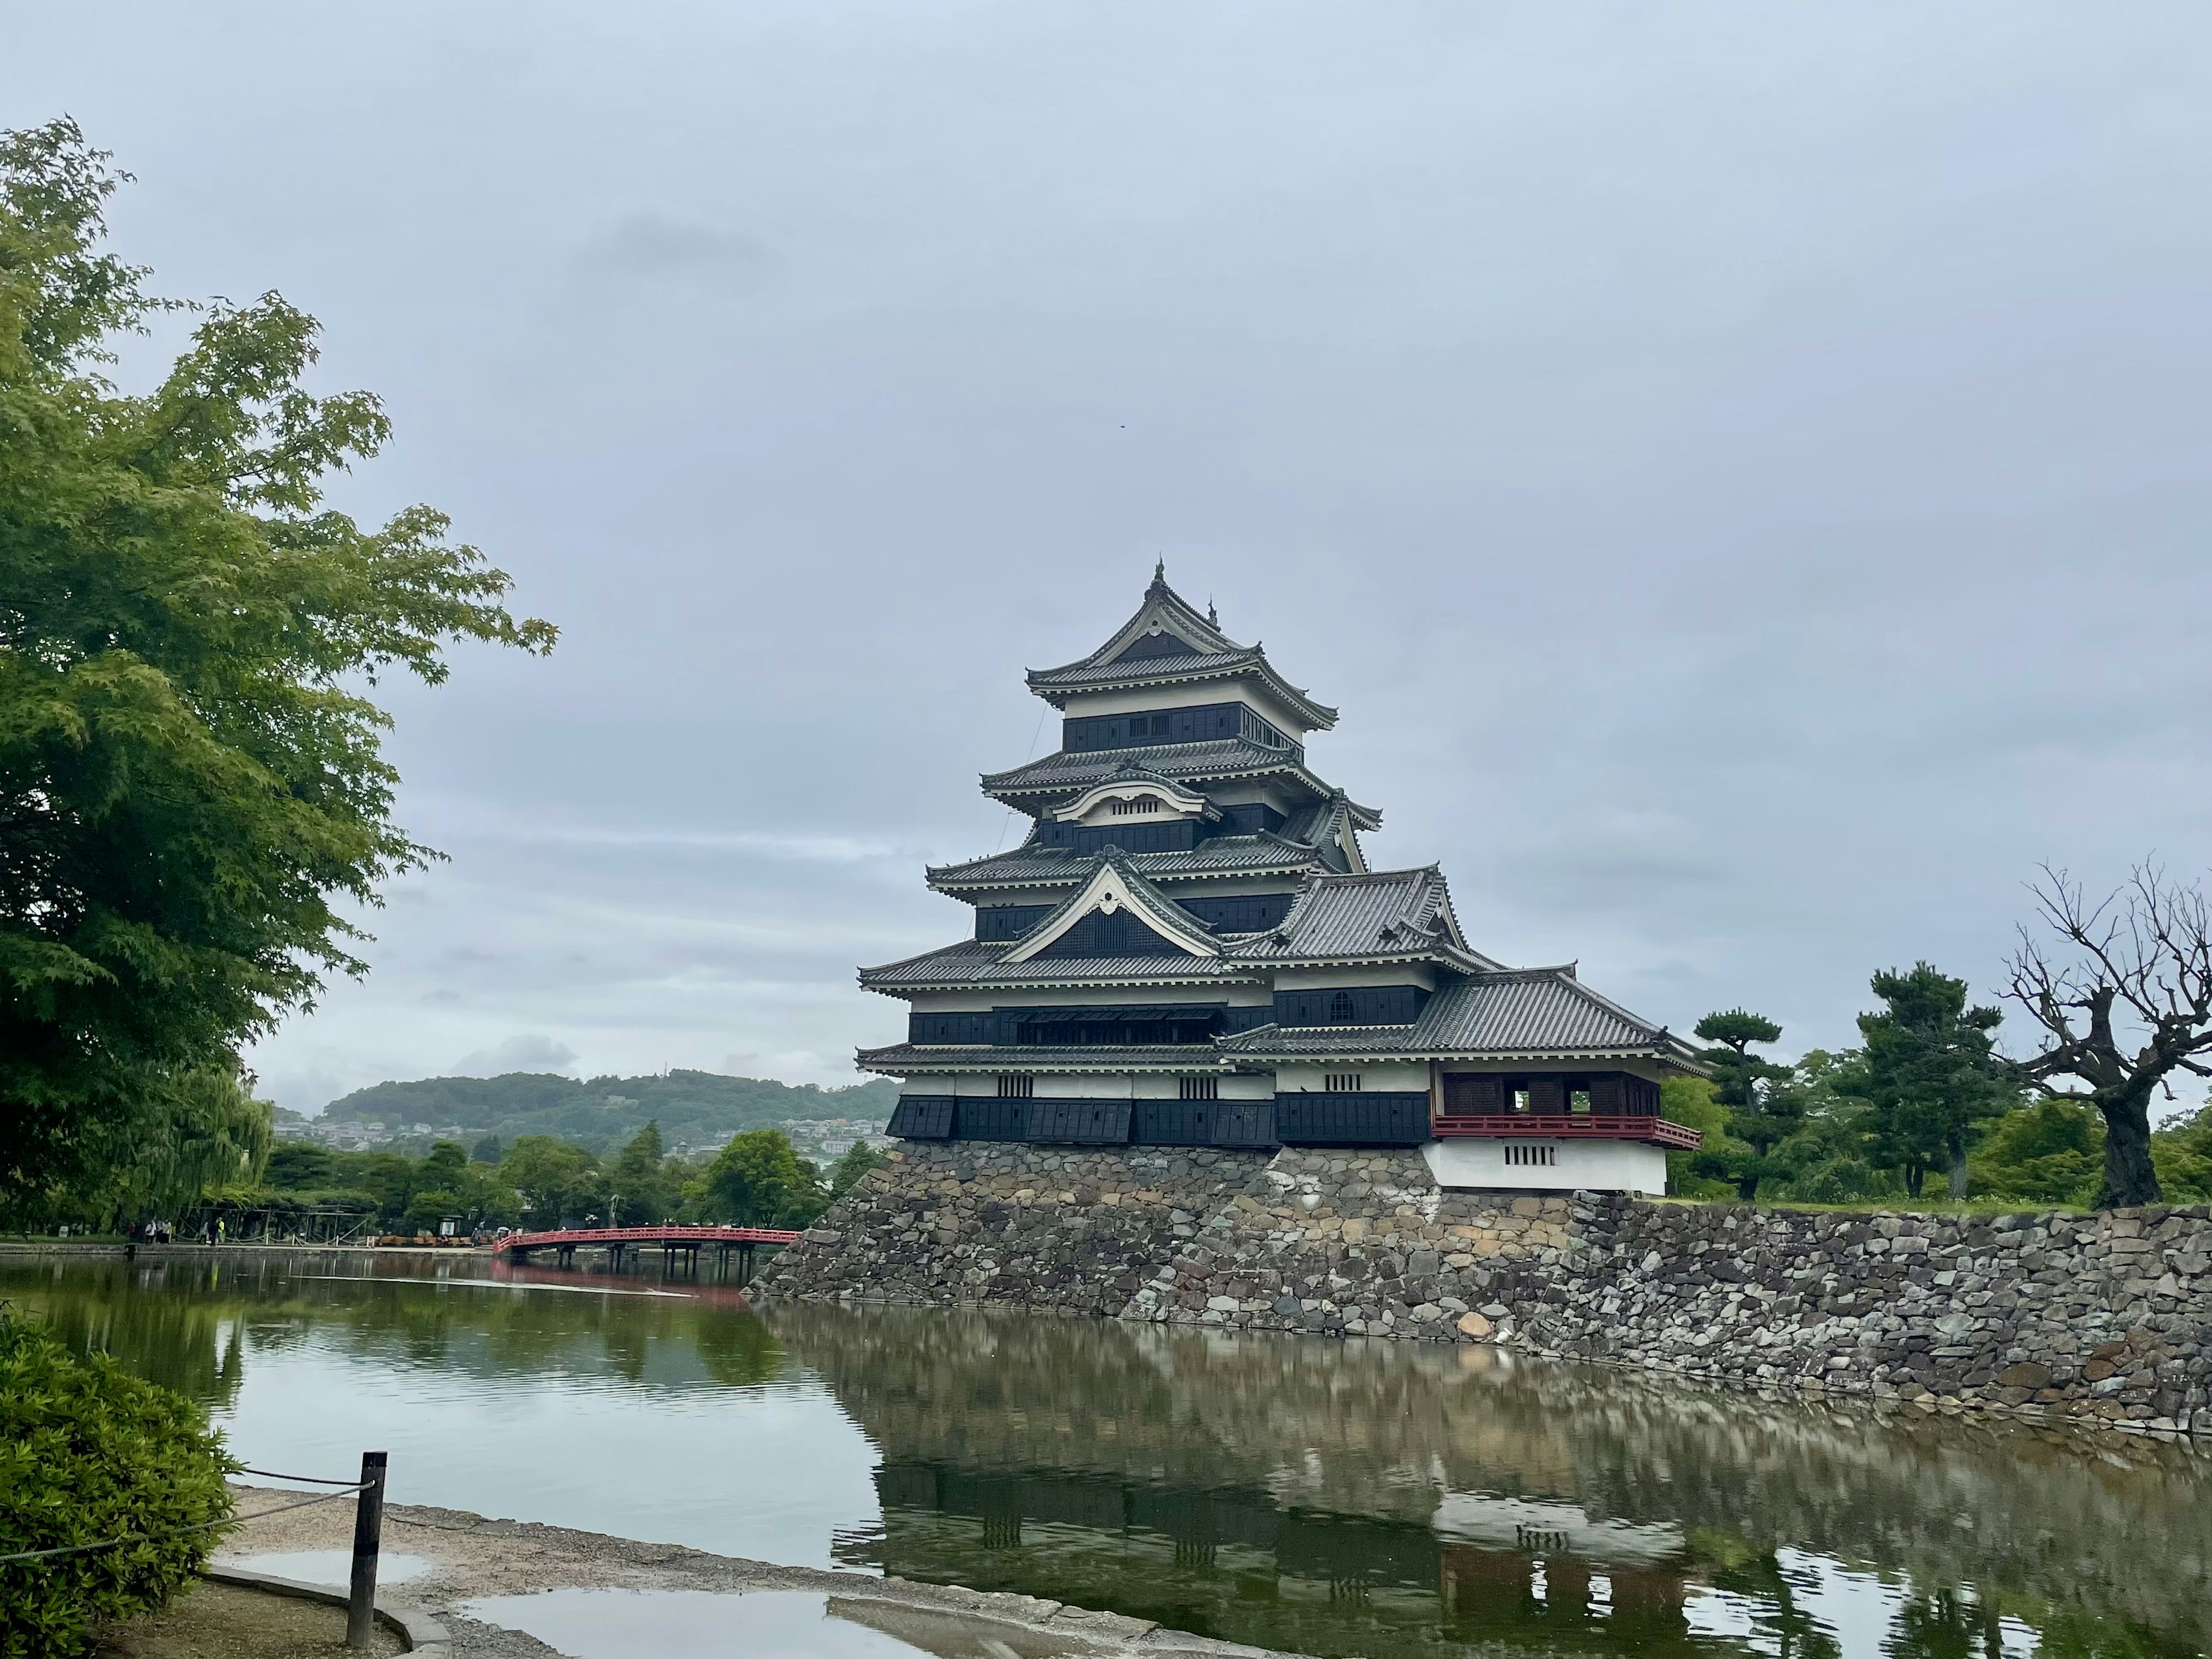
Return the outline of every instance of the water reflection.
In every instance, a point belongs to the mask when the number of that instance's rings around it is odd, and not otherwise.
[[[2136,1439],[2093,1446],[2033,1430],[1768,1401],[1628,1373],[1521,1362],[1485,1349],[1291,1339],[974,1312],[774,1305],[756,1317],[726,1286],[441,1260],[355,1266],[275,1254],[247,1262],[0,1264],[0,1295],[44,1311],[64,1334],[208,1402],[249,1461],[317,1474],[350,1468],[363,1445],[392,1449],[396,1501],[434,1503],[793,1563],[842,1563],[1138,1614],[1203,1633],[1312,1654],[1763,1653],[1795,1659],[2021,1659],[2029,1653],[2155,1659],[2203,1652],[2212,1591],[2212,1460],[2186,1447]]]
[[[1468,1645],[1535,1652],[1711,1650],[1717,1644],[1796,1656],[2000,1655],[2041,1644],[2051,1653],[2191,1653],[2201,1650],[2212,1582],[2212,1489],[2200,1454],[2142,1440],[2094,1449],[2030,1430],[1770,1402],[1617,1372],[1519,1362],[1492,1351],[1374,1342],[1324,1343],[1090,1322],[777,1305],[767,1317],[881,1448],[882,1533],[846,1553],[896,1573],[1115,1607],[1212,1636],[1324,1654],[1410,1654]]]

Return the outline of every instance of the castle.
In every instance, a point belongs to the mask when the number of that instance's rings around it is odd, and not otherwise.
[[[1158,569],[1136,615],[1087,658],[1027,675],[1029,688],[1063,715],[1058,751],[981,781],[984,792],[1033,820],[1027,839],[1012,851],[927,871],[931,888],[975,907],[972,938],[860,973],[861,985],[910,1004],[908,1041],[859,1053],[860,1066],[902,1079],[890,1133],[913,1141],[994,1140],[1082,1146],[1419,1147],[1442,1187],[1663,1193],[1666,1149],[1697,1146],[1698,1133],[1660,1115],[1660,1081],[1697,1063],[1690,1045],[1585,988],[1571,966],[1510,969],[1468,945],[1439,869],[1370,870],[1358,839],[1382,818],[1309,768],[1306,738],[1334,726],[1337,713],[1283,679],[1259,646],[1238,645],[1169,586]]]

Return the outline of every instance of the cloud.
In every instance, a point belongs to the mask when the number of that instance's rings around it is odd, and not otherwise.
[[[682,283],[714,290],[736,291],[758,288],[773,278],[781,264],[770,248],[751,238],[651,213],[631,214],[588,241],[571,258],[571,271],[593,287],[639,283]]]
[[[576,1053],[560,1042],[544,1035],[520,1035],[492,1047],[473,1051],[453,1063],[449,1074],[459,1076],[496,1076],[515,1072],[561,1073],[568,1069],[579,1057]]]

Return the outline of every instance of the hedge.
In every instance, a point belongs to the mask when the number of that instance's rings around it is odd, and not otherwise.
[[[82,1654],[96,1626],[157,1609],[194,1577],[219,1540],[234,1502],[225,1478],[238,1468],[198,1405],[130,1373],[103,1353],[79,1360],[43,1325],[0,1314],[0,1555],[151,1534],[151,1540],[42,1560],[0,1565],[0,1657],[16,1659]]]

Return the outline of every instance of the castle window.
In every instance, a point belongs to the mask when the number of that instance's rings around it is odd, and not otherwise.
[[[1508,1144],[1504,1149],[1505,1164],[1510,1167],[1556,1166],[1556,1148],[1550,1146]]]
[[[1353,1093],[1363,1092],[1363,1074],[1350,1073],[1346,1074],[1325,1074],[1325,1093]]]
[[[1338,991],[1331,996],[1328,1006],[1328,1018],[1333,1023],[1349,1023],[1354,1019],[1354,1002],[1350,992]]]
[[[1577,1089],[1569,1092],[1569,1109],[1571,1112],[1585,1114],[1592,1112],[1594,1109],[1591,1093],[1588,1089]]]
[[[1184,1077],[1179,1079],[1180,1098],[1186,1100],[1214,1100],[1218,1098],[1218,1079],[1212,1077]]]
[[[1532,1091],[1525,1086],[1514,1088],[1510,1092],[1510,1109],[1516,1113],[1528,1113],[1531,1109]]]
[[[1116,816],[1129,816],[1147,813],[1162,810],[1162,804],[1158,798],[1150,795],[1142,795],[1134,798],[1117,799],[1111,803],[1111,814]]]
[[[997,1094],[1000,1098],[1030,1098],[1034,1097],[1035,1078],[1030,1075],[1001,1075],[997,1078]]]

